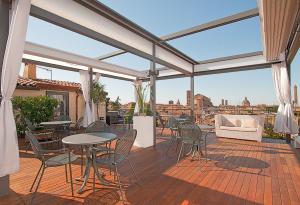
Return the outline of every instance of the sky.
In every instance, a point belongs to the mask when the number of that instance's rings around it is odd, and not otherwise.
[[[220,18],[257,7],[256,0],[167,0],[117,0],[102,0],[103,3],[157,36],[161,36],[204,23]],[[196,60],[203,60],[257,51],[262,51],[259,17],[249,19],[195,34],[167,42]],[[257,70],[195,77],[195,93],[200,93],[210,97],[214,105],[219,105],[222,99],[227,99],[230,105],[240,104],[246,95],[252,104],[277,104],[273,86],[271,69]],[[30,16],[26,40],[89,57],[96,57],[117,50],[117,49],[94,40],[56,26]],[[179,100],[182,104],[186,104],[186,92],[190,87],[190,78],[185,78],[160,81],[157,81],[157,103],[166,103],[170,100]],[[109,94],[109,97],[113,100],[119,96],[123,104],[134,100],[134,89],[131,82],[123,81],[102,77],[101,80]],[[106,61],[138,70],[148,70],[151,62],[129,53],[106,60]],[[79,73],[53,69],[53,79],[79,82]],[[297,55],[291,66],[292,80],[292,85],[297,84],[299,88],[299,76],[300,54]],[[38,68],[38,78],[50,78],[50,72]]]

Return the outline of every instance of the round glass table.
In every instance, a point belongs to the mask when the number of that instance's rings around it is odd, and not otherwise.
[[[87,133],[71,135],[63,138],[62,141],[64,144],[81,146],[85,149],[86,157],[86,163],[85,170],[83,176],[83,182],[80,188],[77,192],[82,193],[85,186],[89,178],[91,166],[93,166],[94,171],[97,176],[102,183],[106,184],[105,180],[104,179],[100,174],[96,166],[93,162],[92,156],[91,153],[91,148],[96,145],[100,144],[104,144],[111,141],[116,139],[117,135],[112,133],[100,132],[97,132],[93,133]]]

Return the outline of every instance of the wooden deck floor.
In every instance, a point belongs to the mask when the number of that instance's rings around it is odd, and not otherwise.
[[[300,151],[292,149],[289,145],[283,143],[271,141],[261,143],[217,138],[213,135],[209,135],[209,141],[208,152],[210,161],[205,164],[205,160],[197,161],[191,161],[189,157],[185,158],[176,166],[176,160],[175,145],[168,157],[165,152],[167,145],[166,137],[160,139],[156,148],[134,149],[132,153],[131,158],[135,165],[141,187],[134,183],[128,165],[124,164],[121,168],[122,179],[128,186],[126,190],[126,203],[138,205],[143,204],[173,205],[180,204],[186,205],[199,204],[220,204],[224,205],[247,204],[300,204]],[[114,188],[97,185],[98,189],[95,194],[91,193],[92,183],[88,184],[86,191],[82,194],[75,194],[75,197],[71,197],[70,186],[65,181],[64,168],[50,168],[46,171],[34,204],[61,204],[65,205],[72,204],[120,204],[118,190]],[[28,191],[40,164],[38,160],[34,159],[31,152],[26,153],[21,150],[21,170],[10,177],[11,189],[8,196],[0,198],[0,204],[28,204],[32,193]],[[80,175],[80,164],[74,164],[73,169],[75,177]],[[76,182],[76,188],[80,187],[80,182]],[[106,175],[110,174],[105,170]]]

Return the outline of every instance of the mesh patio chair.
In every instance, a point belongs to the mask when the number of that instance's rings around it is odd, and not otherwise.
[[[80,117],[74,125],[75,126],[70,126],[70,134],[75,134],[84,132],[85,130],[82,124],[83,122],[83,117]]]
[[[129,158],[130,153],[134,142],[136,138],[137,132],[136,130],[132,129],[127,132],[123,137],[118,139],[114,150],[108,153],[97,156],[97,150],[92,149],[94,164],[96,168],[100,167],[112,169],[114,170],[114,175],[117,179],[121,197],[122,201],[124,202],[122,186],[121,183],[118,168],[119,164],[123,162],[123,161],[127,161],[129,164],[136,181],[138,181],[138,179],[132,163]],[[94,175],[93,188],[95,192],[95,173]]]
[[[55,128],[55,132],[57,135],[57,137],[62,139],[64,137],[70,135],[70,124],[65,124],[63,125],[57,125],[53,128]],[[58,121],[71,121],[71,118],[67,115],[61,115],[58,117]]]
[[[162,135],[166,125],[166,122],[159,113],[157,113],[157,117],[159,122],[159,126],[162,130],[161,133],[161,137]]]
[[[86,129],[86,133],[99,132],[111,132],[112,130],[109,125],[105,124],[107,123],[99,120],[97,121],[96,121],[88,125],[88,127]]]
[[[56,140],[56,137],[54,135],[54,130],[52,129],[46,129],[42,126],[38,126],[34,125],[33,124],[29,119],[25,118],[25,122],[27,127],[26,130],[30,130],[34,136],[35,136],[38,141],[51,141]],[[25,148],[26,153],[27,152],[30,146],[29,140],[25,139],[25,143],[27,144]]]
[[[168,152],[173,143],[176,143],[176,151],[177,153],[178,146],[180,142],[181,138],[178,133],[178,128],[179,124],[177,120],[173,117],[173,116],[169,118],[168,126],[171,131],[171,136],[170,141],[168,147],[166,151],[166,154],[168,154]]]
[[[67,115],[60,115],[58,118],[59,121],[71,121],[71,118]]]
[[[203,145],[205,149],[205,158],[207,162],[206,142],[205,138],[204,140],[203,137],[202,132],[199,127],[195,124],[191,123],[186,123],[179,126],[179,134],[181,138],[181,146],[180,151],[178,155],[177,163],[177,165],[179,161],[181,156],[184,152],[184,149],[186,145],[190,145],[191,146],[191,150],[190,153],[192,153],[192,160],[197,152],[200,155],[198,156],[203,156],[202,147]]]
[[[77,159],[76,155],[75,155],[68,150],[64,148],[65,149],[51,150],[47,150],[45,149],[40,145],[50,143],[48,142],[41,142],[43,143],[38,142],[34,135],[33,135],[31,131],[26,131],[26,137],[30,143],[32,147],[34,153],[37,159],[41,160],[41,165],[36,176],[30,189],[30,193],[36,183],[36,187],[32,196],[30,204],[32,204],[33,201],[40,184],[46,168],[51,167],[65,166],[66,182],[68,182],[68,175],[67,166],[69,165],[70,180],[71,186],[72,196],[74,196],[73,186],[72,175],[71,163],[75,161]],[[50,142],[53,143],[54,141]],[[51,154],[53,155],[48,155]]]

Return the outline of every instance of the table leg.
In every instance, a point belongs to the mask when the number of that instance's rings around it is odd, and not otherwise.
[[[95,163],[93,161],[93,168],[95,173],[98,178],[98,179],[103,185],[107,185],[110,183],[103,177],[104,176],[100,174],[98,169]]]
[[[91,163],[91,159],[88,148],[86,148],[86,165],[83,177],[83,182],[80,188],[77,192],[78,193],[82,193],[84,188],[85,187],[87,182],[89,178],[91,165],[92,161]]]

